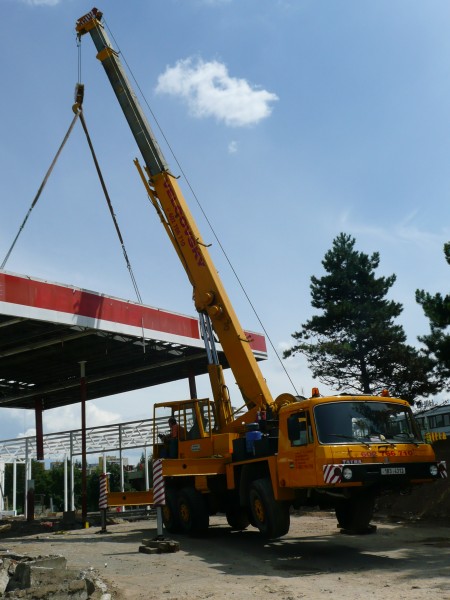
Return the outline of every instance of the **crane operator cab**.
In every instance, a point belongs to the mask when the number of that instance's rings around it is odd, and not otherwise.
[[[153,435],[153,458],[190,458],[210,457],[218,454],[223,455],[231,455],[232,441],[236,434],[218,434],[216,430],[215,405],[208,399],[192,399],[179,401],[154,404]],[[171,428],[169,420],[177,425]]]

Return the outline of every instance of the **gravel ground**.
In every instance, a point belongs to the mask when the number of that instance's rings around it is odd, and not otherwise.
[[[313,600],[334,597],[350,600],[369,598],[376,600],[396,599],[421,600],[426,597],[437,597],[441,600],[450,600],[450,520],[432,523],[399,521],[375,521],[377,533],[359,536],[341,534],[332,513],[293,514],[290,533],[282,539],[266,543],[252,527],[243,532],[232,532],[223,517],[212,517],[208,536],[202,539],[172,536],[180,545],[180,551],[172,554],[144,554],[138,551],[143,540],[156,537],[156,523],[152,520],[107,525],[107,533],[102,533],[99,527],[57,532],[41,530],[37,533],[22,532],[21,537],[6,531],[0,536],[0,546],[11,551],[32,556],[58,554],[66,556],[69,567],[95,571],[107,585],[109,593],[118,600],[200,600],[208,598],[249,600],[256,597],[260,600],[296,600],[304,597]]]

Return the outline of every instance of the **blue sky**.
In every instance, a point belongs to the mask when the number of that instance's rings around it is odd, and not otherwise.
[[[381,253],[380,275],[398,275],[390,296],[405,306],[400,320],[412,345],[429,326],[414,298],[415,289],[447,293],[449,272],[443,256],[443,244],[450,239],[449,211],[450,171],[450,4],[445,0],[339,0],[105,0],[99,8],[187,178],[222,243],[278,352],[292,344],[290,336],[311,314],[309,277],[322,275],[321,260],[340,231],[354,235],[358,251]],[[74,89],[79,69],[74,22],[93,7],[83,0],[0,0],[0,47],[3,59],[0,125],[0,260],[5,256],[71,120]],[[11,271],[98,291],[124,298],[136,298],[81,129],[78,124],[5,269]],[[186,314],[194,314],[190,286],[158,220],[149,205],[132,162],[138,151],[88,36],[84,36],[81,49],[82,80],[85,85],[85,115],[144,303]],[[188,385],[184,383],[89,403],[88,426],[150,417],[153,400],[188,397]],[[212,254],[244,328],[262,330],[215,242]],[[33,413],[2,411],[0,440],[33,430]],[[293,390],[272,350],[262,369],[273,395]],[[44,429],[48,432],[74,428],[78,419],[78,406],[44,413]],[[284,361],[298,392],[308,394],[314,382],[302,358]],[[215,241],[187,185],[181,183],[206,241]],[[180,172],[158,129],[156,133],[173,172]],[[209,395],[208,382],[198,381],[199,393]]]

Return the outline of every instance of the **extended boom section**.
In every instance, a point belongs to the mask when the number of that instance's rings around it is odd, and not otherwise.
[[[121,64],[118,53],[114,50],[101,22],[102,15],[96,8],[77,21],[77,35],[90,34],[97,50],[97,58],[101,61],[142,155],[149,178],[147,190],[166,228],[192,284],[196,309],[207,314],[211,321],[242,395],[247,411],[244,416],[234,417],[220,365],[210,368],[211,384],[218,407],[220,425],[223,430],[238,428],[242,422],[255,421],[256,412],[272,404],[273,399],[257,363],[245,334],[214,266],[207,248],[184,198],[176,177],[170,173],[166,161]]]

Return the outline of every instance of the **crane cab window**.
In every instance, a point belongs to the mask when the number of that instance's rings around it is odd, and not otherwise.
[[[154,416],[154,439],[156,443],[161,434],[163,436],[169,433],[168,424],[168,419],[174,417],[178,426],[177,429],[177,439],[182,442],[189,440],[200,439],[210,437],[215,424],[214,405],[207,399],[196,399],[191,401],[184,401],[160,404],[155,405]]]
[[[304,411],[300,411],[293,414],[287,420],[288,435],[292,446],[303,446],[313,442],[313,434],[308,412]]]
[[[214,412],[213,407],[208,400],[197,400],[190,405],[185,405],[185,418],[187,426],[187,439],[190,440],[205,438],[210,436],[211,432],[215,425]]]

